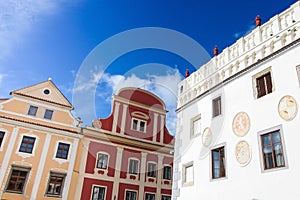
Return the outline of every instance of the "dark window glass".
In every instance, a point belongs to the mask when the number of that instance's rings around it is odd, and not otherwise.
[[[137,130],[138,120],[134,119],[133,120],[132,129],[135,130]]]
[[[4,139],[5,132],[1,131],[0,132],[0,148],[2,144],[2,143]]]
[[[155,194],[146,193],[146,200],[155,200]]]
[[[63,188],[63,184],[64,182],[65,176],[64,174],[50,173],[50,176],[47,190],[46,194],[49,195],[57,196],[61,196]]]
[[[218,98],[213,99],[213,117],[215,117],[219,115],[221,115],[221,97],[216,97]]]
[[[130,159],[129,168],[129,173],[132,174],[138,174],[138,161],[133,159]]]
[[[107,169],[108,161],[108,155],[106,154],[99,153],[98,155],[97,164],[97,168],[103,169]]]
[[[68,144],[63,143],[59,143],[56,155],[56,159],[57,158],[67,159],[70,145]]]
[[[212,178],[214,179],[221,178],[226,176],[225,171],[225,156],[224,147],[222,147],[212,150]]]
[[[147,175],[150,177],[156,177],[156,164],[152,163],[148,163],[148,171]]]
[[[44,118],[47,119],[51,120],[52,119],[53,111],[53,110],[46,109],[44,114]]]
[[[38,109],[38,107],[30,105],[30,107],[28,111],[28,115],[35,116],[36,116],[37,111]]]
[[[11,175],[10,175],[6,190],[7,191],[13,192],[22,193],[26,183],[27,173],[28,175],[28,170],[26,169],[12,169]]]
[[[285,165],[283,150],[281,140],[280,134],[279,130],[274,132],[262,135],[261,136],[262,145],[262,149],[264,165],[264,169],[269,169],[281,167],[284,167]]]
[[[164,167],[163,171],[164,169],[163,174],[163,179],[171,180],[171,167],[169,166],[164,166]]]
[[[126,200],[136,200],[137,196],[137,193],[134,191],[126,191]]]
[[[162,195],[162,196],[161,200],[171,200],[171,197],[169,196]]]
[[[141,132],[145,132],[145,122],[144,121],[140,121],[140,130]]]
[[[94,185],[93,190],[92,200],[104,200],[105,194],[105,188],[103,187],[95,186]]]
[[[23,137],[20,148],[19,149],[20,152],[28,153],[32,153],[35,141],[35,138],[26,136],[23,136]]]
[[[257,94],[257,98],[259,98],[266,95],[267,94],[272,93],[272,86],[271,73],[269,72],[265,74],[264,75],[257,78],[256,80]]]

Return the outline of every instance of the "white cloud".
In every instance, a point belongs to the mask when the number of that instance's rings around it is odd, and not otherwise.
[[[61,3],[67,1],[59,0],[1,0],[0,3],[0,60],[4,58],[10,54],[15,44],[16,44],[24,39],[24,35],[33,28],[35,23],[39,21],[42,17],[46,15],[53,14],[58,10]]]
[[[249,24],[246,30],[234,33],[233,36],[233,37],[237,39],[246,35],[250,33],[255,27],[255,26],[252,22],[250,23]]]

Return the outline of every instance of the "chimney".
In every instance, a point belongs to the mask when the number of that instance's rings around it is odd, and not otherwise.
[[[186,78],[189,77],[189,70],[187,69],[186,68],[185,75]]]
[[[261,19],[258,14],[255,18],[255,22],[257,27],[261,25]]]
[[[218,47],[216,45],[213,50],[214,55],[217,56],[219,52],[218,51]]]

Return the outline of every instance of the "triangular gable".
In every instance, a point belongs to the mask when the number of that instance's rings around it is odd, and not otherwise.
[[[70,108],[68,109],[73,109],[73,107],[66,97],[61,93],[61,92],[51,80],[48,80],[34,85],[19,89],[11,92],[10,94],[13,95],[19,95],[43,101],[50,103],[56,104],[62,106]]]

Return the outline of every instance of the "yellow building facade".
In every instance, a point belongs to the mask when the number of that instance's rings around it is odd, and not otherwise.
[[[70,193],[75,192],[71,183],[78,175],[75,165],[76,155],[81,136],[80,131],[80,122],[72,116],[71,111],[73,107],[51,80],[47,81],[11,92],[11,98],[7,99],[0,99],[0,199],[11,199],[18,200],[29,199],[33,200],[38,199],[70,199]]]

